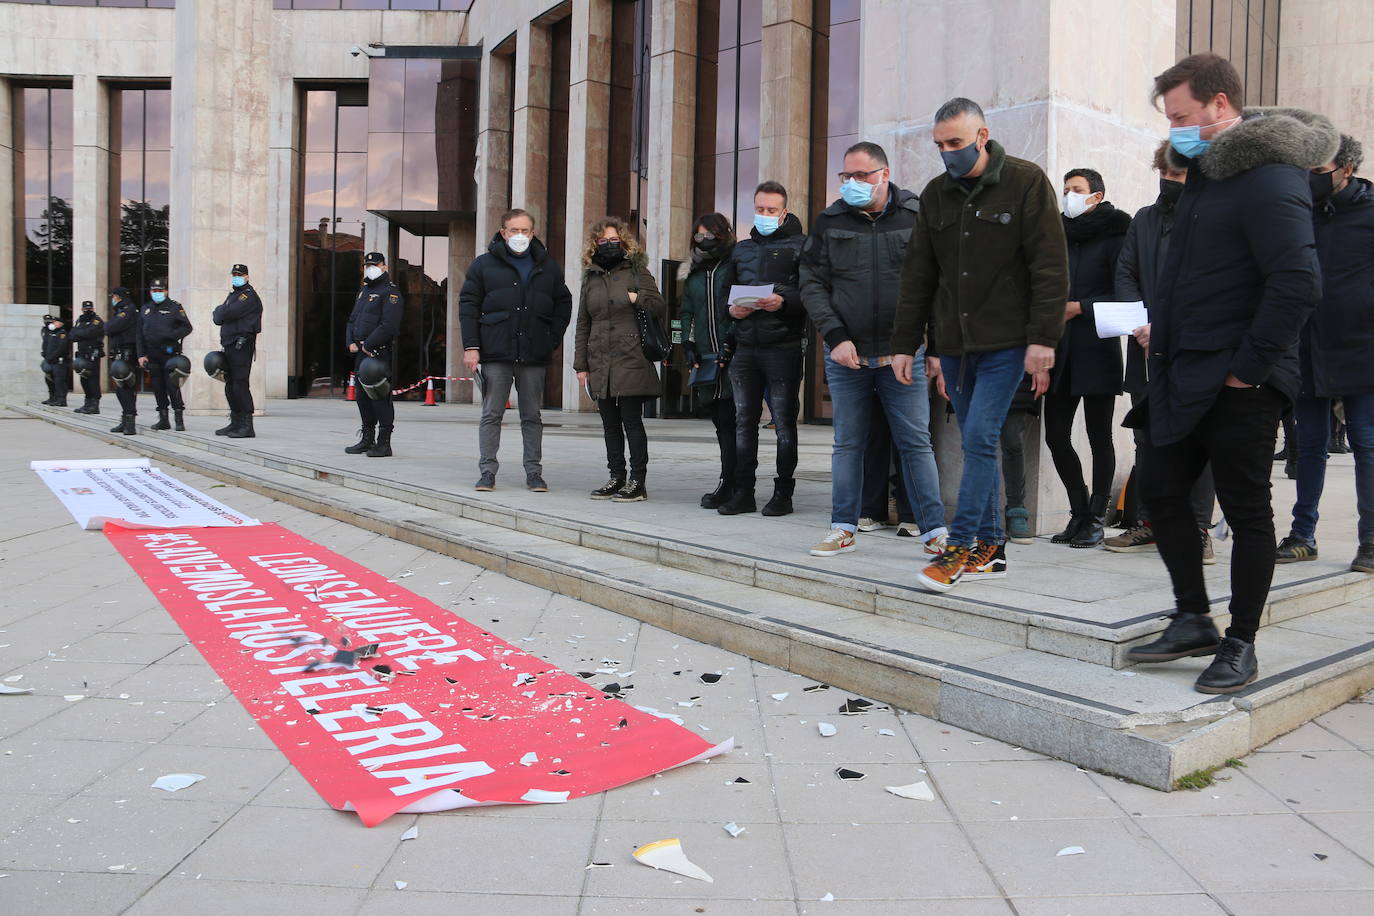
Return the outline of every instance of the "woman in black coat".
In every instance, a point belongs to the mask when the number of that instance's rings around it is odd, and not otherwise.
[[[1064,187],[1064,221],[1070,265],[1070,292],[1065,312],[1066,324],[1058,349],[1044,408],[1045,436],[1058,474],[1067,491],[1071,512],[1069,525],[1051,540],[1078,548],[1093,548],[1102,542],[1104,518],[1115,473],[1113,419],[1116,397],[1123,392],[1123,368],[1120,338],[1099,339],[1096,332],[1094,310],[1096,302],[1114,300],[1115,268],[1131,218],[1105,200],[1105,185],[1100,174],[1090,169],[1076,169],[1066,173]],[[1074,418],[1081,400],[1092,457],[1091,496],[1071,440]]]

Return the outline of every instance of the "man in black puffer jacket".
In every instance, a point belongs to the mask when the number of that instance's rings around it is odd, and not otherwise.
[[[527,488],[538,493],[548,490],[542,475],[542,423],[540,411],[547,367],[571,319],[571,297],[562,269],[535,236],[533,218],[526,210],[512,209],[503,215],[501,229],[490,241],[487,252],[475,259],[468,269],[458,302],[466,371],[473,373],[481,365],[482,412],[479,429],[479,492],[494,489],[502,419],[513,382],[517,392],[523,443],[523,460]]]
[[[756,188],[754,224],[748,237],[735,245],[731,257],[736,285],[772,285],[774,292],[750,306],[732,305],[734,348],[729,370],[736,411],[736,476],[733,494],[717,511],[728,516],[756,510],[754,491],[758,461],[759,423],[763,398],[766,392],[777,440],[775,492],[762,511],[766,517],[791,514],[797,461],[797,422],[802,364],[802,341],[806,318],[799,287],[799,257],[805,238],[800,220],[787,210],[788,198],[783,184],[767,180]]]
[[[1215,54],[1197,54],[1184,59],[1155,79],[1155,94],[1170,121],[1173,159],[1189,173],[1177,208],[1157,301],[1150,309],[1148,401],[1130,413],[1128,425],[1148,424],[1150,433],[1142,483],[1161,556],[1171,575],[1177,610],[1159,640],[1129,650],[1132,661],[1153,662],[1216,654],[1194,686],[1202,693],[1235,693],[1259,677],[1254,642],[1267,601],[1276,558],[1270,476],[1277,426],[1300,390],[1297,340],[1323,291],[1314,238],[1308,170],[1332,160],[1340,139],[1327,118],[1295,108],[1239,109],[1244,85],[1232,64]],[[1190,490],[1209,459],[1221,507],[1234,536],[1231,567],[1230,623],[1224,639],[1213,624],[1202,569],[1202,548],[1190,499]]]

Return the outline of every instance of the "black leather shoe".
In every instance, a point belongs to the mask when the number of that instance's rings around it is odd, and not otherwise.
[[[1080,514],[1075,513],[1071,518],[1065,529],[1051,538],[1051,543],[1062,544],[1070,543],[1079,533],[1090,518],[1086,513]]]
[[[612,499],[626,484],[625,478],[612,476],[603,486],[590,492],[589,496],[593,499],[602,500]]]
[[[1077,532],[1069,542],[1071,547],[1083,549],[1099,547],[1104,538],[1104,517],[1091,515],[1086,517]]]
[[[705,509],[716,509],[730,499],[733,493],[732,483],[723,478],[718,481],[717,487],[711,492],[703,495],[700,500],[700,506]]]
[[[1374,573],[1374,540],[1370,540],[1361,543],[1350,568],[1354,571],[1369,573]]]
[[[1210,617],[1206,614],[1180,613],[1173,614],[1167,628],[1156,641],[1129,649],[1127,656],[1130,661],[1149,663],[1168,661],[1188,657],[1214,655],[1217,651],[1221,637]]]
[[[717,508],[718,514],[729,516],[756,512],[757,508],[754,493],[750,491],[736,491],[729,499]]]
[[[1232,637],[1225,637],[1216,651],[1214,660],[1196,681],[1195,690],[1208,694],[1227,694],[1237,692],[1256,680],[1258,676],[1258,666],[1254,644]]]

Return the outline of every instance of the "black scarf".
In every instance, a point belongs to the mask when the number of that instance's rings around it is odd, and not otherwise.
[[[1105,237],[1124,234],[1129,225],[1130,217],[1122,211],[1118,210],[1108,201],[1104,201],[1092,210],[1074,219],[1062,218],[1068,243],[1079,243]]]

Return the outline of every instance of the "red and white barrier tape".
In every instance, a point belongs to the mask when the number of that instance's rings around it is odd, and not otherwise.
[[[428,376],[421,379],[412,385],[404,388],[397,389],[393,389],[392,394],[393,396],[407,393],[420,387],[433,380],[458,381],[476,381],[471,377],[456,377],[434,376]]]

